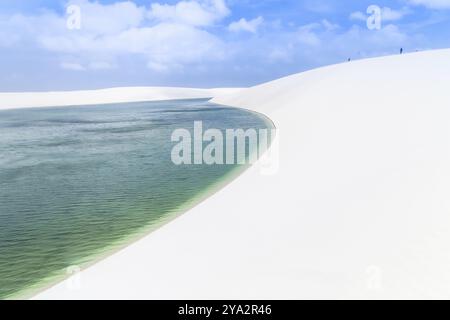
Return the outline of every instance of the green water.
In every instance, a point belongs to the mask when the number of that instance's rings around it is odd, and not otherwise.
[[[173,129],[182,128],[192,130],[195,121],[203,121],[204,128],[268,128],[266,120],[253,113],[211,104],[204,99],[73,107],[17,110],[0,112],[0,299],[18,297],[25,292],[32,292],[65,276],[68,267],[76,265],[83,266],[131,241],[198,202],[201,197],[216,190],[240,168],[225,165],[175,166],[171,160],[171,150],[174,145],[170,140]]]

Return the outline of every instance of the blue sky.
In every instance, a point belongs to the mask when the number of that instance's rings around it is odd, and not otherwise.
[[[0,91],[60,90],[89,89],[117,86],[179,86],[202,87],[248,86],[320,66],[355,59],[398,53],[401,46],[406,52],[450,47],[450,0],[396,0],[386,1],[370,0],[176,0],[161,1],[139,0],[132,1],[110,0],[93,1],[89,0],[1,0],[0,5]],[[381,9],[381,29],[371,30],[367,26],[367,7],[374,4]],[[80,9],[79,18],[66,12],[71,4]],[[67,28],[67,20],[79,22],[80,28]]]

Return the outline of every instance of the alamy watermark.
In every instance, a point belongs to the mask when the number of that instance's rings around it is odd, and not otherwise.
[[[367,289],[370,291],[378,292],[382,290],[383,288],[383,275],[382,268],[378,266],[374,265],[373,266],[369,266],[366,270],[367,280]]]
[[[76,291],[80,290],[82,285],[81,282],[81,269],[79,266],[75,265],[71,266],[66,269],[66,273],[68,276],[68,278],[66,282],[66,288],[71,291]]]
[[[367,27],[370,30],[381,30],[382,24],[382,8],[376,5],[370,5],[367,9],[367,14],[369,15],[366,21]]]
[[[67,17],[66,24],[67,29],[72,30],[80,30],[82,26],[81,7],[77,5],[69,5],[66,10]]]
[[[176,129],[171,136],[171,141],[176,144],[172,147],[171,158],[172,162],[176,165],[244,165],[249,164],[253,165],[258,164],[262,174],[273,174],[277,172],[279,164],[279,132],[275,129],[229,129],[223,130],[211,128],[204,131],[203,121],[195,121],[193,131],[184,128]]]

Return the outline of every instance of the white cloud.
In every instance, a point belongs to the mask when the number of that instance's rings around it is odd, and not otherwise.
[[[316,34],[315,30],[320,28],[322,24],[316,23],[312,23],[314,24],[310,24],[300,27],[297,32],[297,42],[301,43],[302,45],[311,46],[318,46],[321,44],[321,40],[317,33]]]
[[[146,58],[150,66],[158,65],[160,69],[166,68],[167,69],[177,65],[195,63],[212,59],[216,59],[220,58],[220,53],[221,41],[211,34],[207,32],[188,25],[169,23],[162,23],[152,27],[132,28],[114,35],[110,35],[102,37],[88,36],[48,36],[39,38],[42,46],[51,51],[85,57],[106,55],[107,57],[135,54]],[[98,66],[92,65],[98,69]]]
[[[136,29],[131,29],[119,35],[115,38],[108,39],[106,45],[117,50],[123,50],[122,42],[127,44],[127,52],[135,53],[145,55],[148,59],[151,65],[156,65],[168,67],[205,61],[220,58],[220,53],[221,41],[211,34],[206,31],[187,25],[168,23],[163,23],[152,27]]]
[[[387,21],[395,21],[403,19],[405,16],[410,14],[413,12],[408,7],[404,7],[398,10],[395,10],[388,7],[383,7],[381,11],[382,20]]]
[[[362,12],[361,11],[358,11],[351,13],[349,18],[351,19],[349,20],[365,21],[367,20],[368,16]]]
[[[100,35],[112,35],[128,29],[140,26],[144,20],[146,12],[145,7],[138,7],[134,2],[128,1],[118,2],[106,5],[96,2],[92,2],[88,0],[71,0],[69,4],[79,6],[81,10],[81,33]]]
[[[10,47],[15,46],[27,41],[32,41],[37,33],[47,30],[58,30],[60,29],[65,30],[64,20],[62,20],[54,14],[49,13],[45,13],[38,16],[25,16],[21,14],[15,14],[11,16],[0,16],[0,46]]]
[[[319,22],[309,24],[299,27],[296,33],[296,42],[303,44],[301,45],[317,47],[323,43],[321,35],[334,32],[340,28],[340,26],[332,23],[325,19],[324,19]]]
[[[59,54],[63,57],[70,56],[70,62],[61,63],[60,67],[66,70],[98,70],[115,68],[121,58],[133,55],[140,59],[144,59],[151,70],[168,72],[172,69],[178,70],[184,65],[201,63],[206,61],[223,59],[223,41],[205,29],[229,15],[229,10],[226,6],[224,0],[213,0],[181,1],[173,6],[154,4],[149,8],[141,7],[129,1],[106,4],[85,0],[74,0],[69,3],[81,6],[81,30],[69,30],[66,26],[67,16],[48,13],[27,16],[19,15],[0,20],[0,46],[6,47],[21,44],[29,48],[33,46],[48,51]]]
[[[413,5],[422,5],[428,8],[435,9],[450,9],[450,0],[409,0],[408,2]]]
[[[192,0],[190,1],[181,1],[174,5],[161,4],[157,3],[152,4],[147,16],[150,18],[162,22],[168,22],[181,23],[196,26],[210,26],[230,14],[230,12],[225,3],[224,0],[202,0],[196,1]]]
[[[239,21],[233,22],[228,27],[230,31],[235,32],[239,32],[244,31],[252,33],[257,33],[258,29],[262,25],[264,21],[263,16],[262,18],[261,16],[249,21],[244,18],[240,19]]]
[[[381,17],[382,21],[388,22],[393,21],[397,21],[402,19],[407,15],[412,13],[411,9],[407,8],[409,7],[404,7],[398,10],[393,9],[388,7],[382,7],[381,10]],[[360,11],[357,11],[350,14],[350,20],[362,21],[366,21],[368,19],[369,15],[364,13]]]
[[[332,23],[326,19],[323,19],[321,22],[321,23],[325,28],[327,31],[331,31],[336,30],[340,28],[341,27],[337,24]]]
[[[16,34],[12,34],[1,27],[1,24],[0,27],[0,47],[11,47],[20,41],[20,36]]]
[[[117,67],[113,64],[105,61],[94,61],[90,63],[89,64],[88,68],[94,70],[105,70],[114,69]]]
[[[60,65],[62,69],[74,71],[83,71],[87,69],[80,64],[79,63],[63,62],[62,62]]]
[[[328,1],[314,0],[306,0],[304,4],[305,8],[309,11],[322,14],[328,14],[332,13],[334,10],[333,4]]]

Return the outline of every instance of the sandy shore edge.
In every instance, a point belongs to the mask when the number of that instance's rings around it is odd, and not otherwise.
[[[212,98],[221,95],[228,95],[238,92],[243,89],[237,88],[227,88],[205,89],[165,87],[122,87],[118,88],[114,88],[95,90],[76,91],[54,92],[25,92],[21,93],[9,92],[0,92],[0,110],[6,110],[24,108],[51,107],[56,107],[80,105],[111,104],[116,103],[136,102],[166,100],[191,99],[204,98]]]

